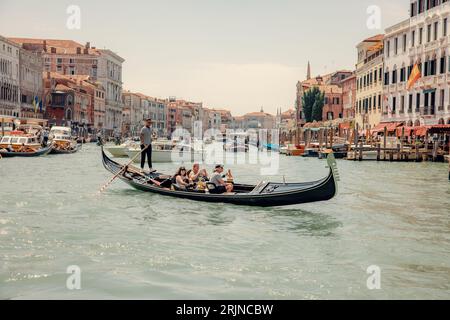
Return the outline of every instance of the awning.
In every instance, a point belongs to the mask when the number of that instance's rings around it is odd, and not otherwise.
[[[339,128],[343,130],[347,130],[351,128],[351,122],[347,122],[339,124]]]
[[[403,132],[405,137],[410,137],[415,131],[416,127],[399,127],[396,129],[397,137],[401,137]]]
[[[444,124],[440,125],[435,125],[429,126],[428,131],[431,134],[450,134],[450,125],[447,125]]]
[[[371,132],[372,134],[377,133],[384,132],[385,129],[385,127],[388,133],[395,132],[397,132],[396,131],[398,127],[403,125],[403,123],[399,122],[389,122],[387,123],[381,123],[379,124],[371,130]]]

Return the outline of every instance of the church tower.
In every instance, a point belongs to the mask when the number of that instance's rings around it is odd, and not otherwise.
[[[311,78],[311,68],[310,63],[308,60],[307,73],[307,80],[310,80]]]

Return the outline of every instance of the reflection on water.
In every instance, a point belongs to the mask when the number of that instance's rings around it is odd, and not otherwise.
[[[139,192],[116,180],[104,194],[98,195],[98,189],[112,176],[102,167],[99,148],[87,144],[80,153],[68,156],[51,156],[33,159],[0,159],[0,298],[55,298],[59,299],[102,298],[157,298],[288,299],[449,298],[450,267],[450,222],[448,212],[450,205],[450,185],[445,164],[415,163],[338,162],[341,179],[338,196],[331,201],[283,208],[251,208],[215,203],[201,203]],[[282,156],[278,176],[261,178],[257,165],[230,165],[237,181],[247,183],[269,180],[294,182],[320,179],[328,173],[324,161]],[[78,292],[68,291],[65,286],[67,265],[79,265],[83,275],[82,290]],[[369,291],[366,286],[366,268],[376,264],[382,269],[382,291]],[[157,164],[162,172],[175,172],[173,164]]]

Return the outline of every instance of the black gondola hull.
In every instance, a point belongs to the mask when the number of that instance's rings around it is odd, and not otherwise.
[[[239,193],[231,195],[223,194],[214,194],[183,191],[178,191],[166,189],[144,182],[140,179],[133,178],[126,170],[117,177],[137,190],[154,193],[161,195],[174,197],[196,201],[222,203],[246,206],[271,207],[292,205],[331,200],[336,195],[337,191],[336,178],[337,170],[334,163],[330,167],[329,173],[327,177],[321,180],[313,182],[292,184],[272,183],[267,184],[271,191],[266,187],[266,192],[260,194],[251,192],[247,193]],[[119,173],[123,168],[123,166],[112,160],[102,151],[103,155],[103,163],[106,169],[115,174]],[[257,186],[234,185],[236,189],[246,189],[251,190]]]

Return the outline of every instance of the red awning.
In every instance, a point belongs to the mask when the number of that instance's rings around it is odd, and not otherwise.
[[[351,124],[350,122],[347,122],[339,124],[339,128],[343,130],[346,130],[351,128]]]
[[[397,137],[401,137],[402,135],[403,132],[404,134],[404,136],[407,137],[411,136],[414,133],[415,127],[399,127],[396,129],[397,135]],[[403,130],[404,128],[404,132]]]
[[[381,123],[374,127],[371,131],[372,134],[377,133],[384,132],[385,129],[385,127],[388,133],[395,132],[398,127],[404,125],[400,122],[389,122],[387,123]]]

